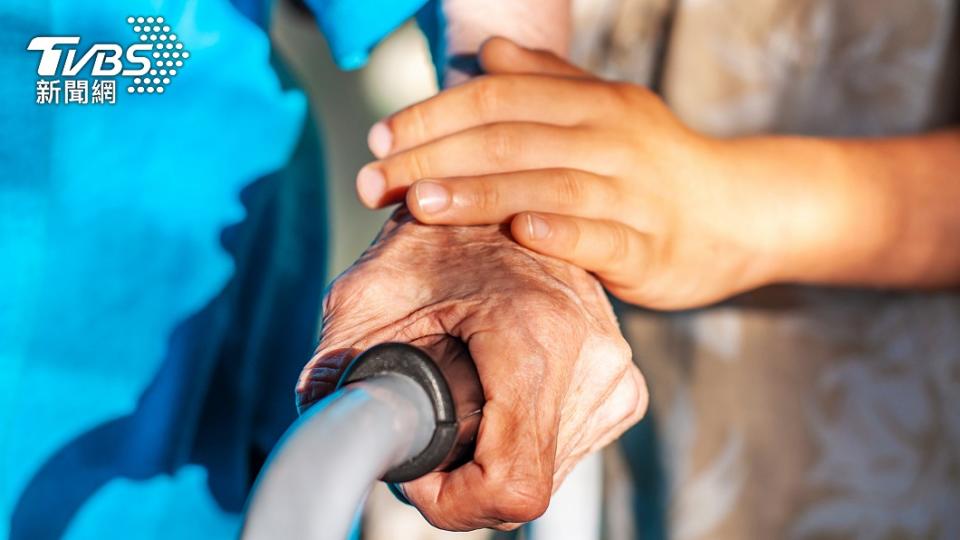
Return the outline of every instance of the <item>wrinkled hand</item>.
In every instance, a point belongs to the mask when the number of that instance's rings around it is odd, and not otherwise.
[[[645,384],[618,329],[614,314],[598,282],[589,274],[569,264],[533,253],[511,241],[500,227],[438,227],[419,224],[402,208],[385,226],[377,240],[355,264],[335,281],[325,298],[322,337],[316,354],[303,371],[298,386],[298,404],[302,410],[330,392],[348,361],[368,347],[386,341],[408,342],[424,348],[439,362],[450,362],[469,353],[477,367],[486,398],[473,461],[450,472],[435,472],[401,486],[410,501],[436,526],[454,531],[486,527],[508,529],[543,514],[552,493],[575,464],[587,454],[609,443],[642,417],[648,403]]]
[[[700,306],[777,280],[781,262],[808,243],[811,225],[828,220],[810,218],[822,215],[824,184],[805,176],[757,173],[757,156],[771,155],[771,148],[756,149],[749,141],[712,139],[686,128],[655,94],[640,86],[599,80],[548,52],[526,49],[504,39],[490,39],[478,54],[486,74],[391,115],[371,128],[369,144],[379,160],[364,167],[356,178],[359,197],[369,207],[381,207],[404,200],[417,220],[435,225],[509,224],[516,241],[537,252],[568,261],[593,272],[611,292],[626,301],[664,310]]]

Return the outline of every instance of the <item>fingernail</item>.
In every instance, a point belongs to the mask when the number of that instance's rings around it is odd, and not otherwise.
[[[372,126],[368,134],[368,146],[373,154],[378,158],[382,158],[386,156],[392,147],[393,138],[391,130],[385,123],[381,121]]]
[[[450,195],[448,189],[437,183],[421,181],[415,185],[415,196],[419,207],[425,212],[430,214],[440,212],[446,209],[450,203]]]
[[[550,228],[547,222],[542,218],[533,214],[527,214],[527,223],[528,233],[531,239],[538,240],[546,238],[550,232]]]
[[[362,168],[359,172],[357,176],[356,182],[358,194],[362,202],[370,207],[375,207],[379,202],[386,188],[386,182],[382,173],[374,166],[369,165]]]

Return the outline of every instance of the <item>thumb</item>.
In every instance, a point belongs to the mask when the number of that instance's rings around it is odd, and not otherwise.
[[[573,65],[550,51],[525,48],[506,38],[500,37],[493,37],[488,39],[481,45],[478,55],[478,60],[483,72],[493,74],[534,74],[581,78],[593,78],[592,74]]]

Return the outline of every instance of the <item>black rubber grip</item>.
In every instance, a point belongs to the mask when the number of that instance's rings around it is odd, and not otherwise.
[[[454,396],[446,379],[437,364],[424,352],[417,347],[401,343],[384,343],[371,348],[355,358],[346,369],[337,384],[338,389],[347,384],[383,374],[399,374],[409,377],[423,388],[431,400],[436,422],[434,433],[426,448],[418,455],[390,470],[381,478],[387,482],[405,482],[413,480],[440,468],[446,464],[461,463],[469,459],[470,455],[452,455],[456,452],[472,451],[472,444],[468,449],[461,444],[458,448],[458,433],[460,429]],[[470,437],[475,438],[475,431]]]

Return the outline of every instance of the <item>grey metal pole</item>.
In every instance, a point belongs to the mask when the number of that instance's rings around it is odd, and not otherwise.
[[[313,406],[288,429],[263,468],[249,501],[241,537],[245,540],[286,539],[322,539],[341,540],[347,537],[364,499],[374,481],[405,482],[436,470],[449,470],[470,458],[482,413],[484,395],[473,361],[463,356],[437,363],[421,350],[408,344],[386,343],[372,347],[354,359],[341,376],[337,391]]]
[[[245,540],[327,539],[340,540],[347,538],[355,516],[372,484],[392,468],[413,458],[428,446],[435,429],[433,405],[422,387],[405,375],[387,374],[351,383],[312,407],[287,432],[259,478],[247,510],[247,514],[241,537]]]

